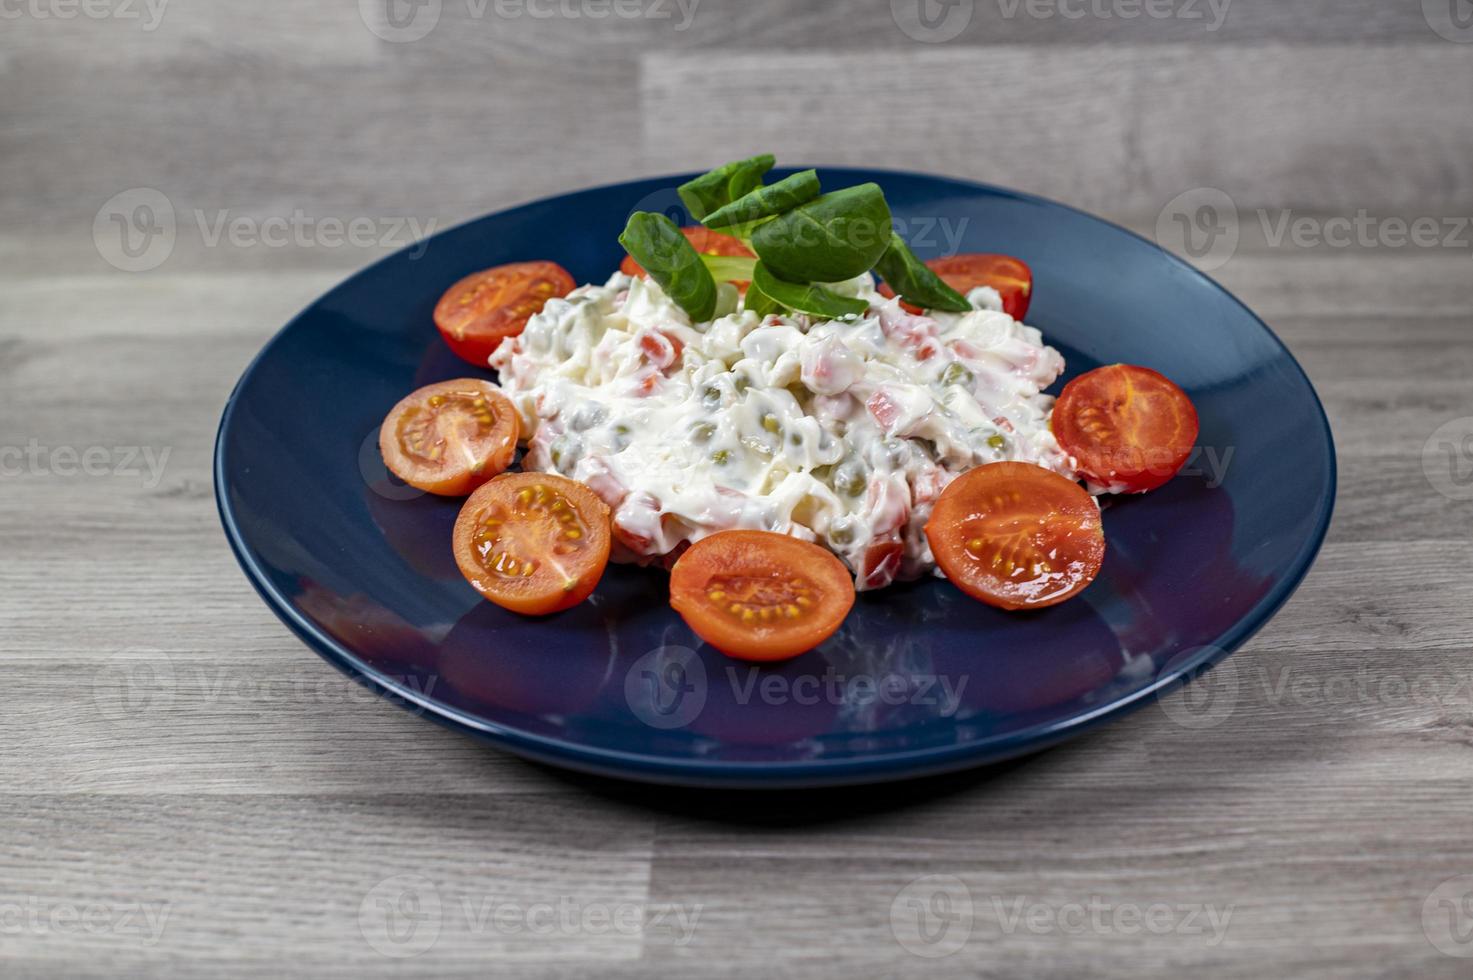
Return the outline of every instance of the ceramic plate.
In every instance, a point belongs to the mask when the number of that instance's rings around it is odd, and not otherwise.
[[[704,646],[668,607],[664,572],[612,565],[590,602],[547,620],[526,620],[481,601],[456,571],[449,542],[459,502],[423,495],[387,477],[376,454],[377,425],[398,399],[423,384],[477,373],[443,348],[430,314],[446,287],[472,271],[513,260],[555,259],[580,282],[603,282],[623,258],[616,237],[632,209],[674,211],[679,177],[637,181],[564,195],[480,218],[388,258],[334,288],[281,330],[246,371],[223,413],[215,465],[217,499],[227,535],[247,575],[273,611],[313,649],[347,673],[429,718],[536,760],[620,777],[696,785],[775,787],[891,780],[981,764],[1041,749],[1137,707],[1223,659],[1265,623],[1287,599],[1312,563],[1329,522],[1335,486],[1335,452],[1321,405],[1300,366],[1261,320],[1213,281],[1139,236],[1061,204],[1002,189],[921,174],[826,168],[827,186],[879,182],[902,229],[923,257],[959,250],[1013,253],[1035,270],[1035,294],[1028,318],[1067,359],[1069,377],[1108,362],[1138,363],[1157,369],[1185,388],[1201,415],[1201,447],[1184,474],[1151,495],[1110,501],[1104,519],[1109,550],[1100,577],[1080,598],[1049,610],[1009,615],[968,599],[941,579],[861,594],[842,631],[815,651],[784,664],[759,668],[732,661]],[[1210,716],[1182,718],[1210,738]]]

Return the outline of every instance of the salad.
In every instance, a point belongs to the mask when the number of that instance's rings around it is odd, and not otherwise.
[[[859,592],[933,574],[981,601],[1009,610],[1052,606],[1082,592],[1098,574],[1106,550],[1099,495],[1146,492],[1165,483],[1184,465],[1198,436],[1195,409],[1180,388],[1149,368],[1114,364],[1077,377],[1056,398],[1044,393],[1064,372],[1064,360],[1024,318],[1032,295],[1032,274],[1022,260],[1000,255],[962,254],[922,263],[895,232],[882,190],[871,183],[824,193],[812,169],[764,184],[774,159],[764,155],[724,165],[680,187],[681,198],[701,224],[681,229],[663,215],[636,211],[619,239],[629,257],[602,285],[581,285],[553,261],[519,262],[475,273],[452,286],[434,310],[445,343],[473,365],[495,368],[499,383],[469,378],[427,386],[396,404],[379,432],[385,465],[407,483],[438,495],[467,496],[452,542],[460,571],[482,596],[517,613],[540,616],[571,607],[590,596],[610,560],[662,565],[670,569],[670,603],[698,636],[729,655],[751,660],[783,660],[816,646],[838,629]],[[518,472],[511,472],[519,443],[526,448]]]

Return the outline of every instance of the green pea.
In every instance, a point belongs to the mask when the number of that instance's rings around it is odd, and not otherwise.
[[[572,428],[576,431],[583,431],[607,421],[608,413],[603,407],[595,404],[586,404],[578,409],[572,419]]]
[[[780,431],[781,427],[779,420],[776,415],[769,413],[763,416],[761,420],[762,427],[767,431],[772,433],[776,433]]]
[[[718,464],[725,464],[729,458],[729,452],[725,449],[714,452],[711,456],[712,461]]]
[[[970,386],[975,380],[974,374],[967,368],[959,362],[953,362],[946,368],[941,377],[942,384],[949,386],[953,385]]]
[[[571,472],[583,455],[585,447],[583,439],[571,433],[565,433],[555,439],[550,448],[550,459],[555,470],[565,473]]]
[[[992,449],[1002,449],[1006,444],[1007,440],[1002,434],[994,434],[988,438],[987,443]]]
[[[867,481],[861,469],[851,465],[845,465],[840,467],[836,474],[835,487],[842,493],[850,497],[857,497],[863,494],[867,487]]]

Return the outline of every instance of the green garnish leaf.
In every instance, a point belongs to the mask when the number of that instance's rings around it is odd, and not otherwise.
[[[717,303],[716,283],[699,254],[678,227],[666,215],[650,212],[637,212],[632,215],[618,241],[659,285],[669,298],[684,310],[695,323],[711,319]]]
[[[872,182],[825,194],[754,228],[751,243],[761,261],[771,272],[789,282],[840,282],[869,271],[890,245],[891,214],[880,187]]]
[[[815,170],[811,169],[794,174],[771,185],[757,187],[745,195],[716,210],[702,219],[703,224],[712,229],[729,229],[735,226],[749,226],[762,219],[776,216],[808,202],[820,194],[820,184]]]
[[[701,253],[701,258],[707,269],[718,282],[727,282],[750,281],[752,277],[752,272],[756,262],[756,258],[736,256],[723,256]]]
[[[914,255],[903,240],[892,231],[889,246],[875,266],[875,270],[901,298],[921,308],[961,313],[971,311],[973,307],[966,298],[948,285]]]
[[[772,314],[783,314],[787,309],[762,290],[754,280],[748,286],[743,303],[744,310],[754,312],[760,319]]]
[[[762,260],[755,267],[751,286],[748,292],[748,309],[752,308],[752,289],[784,308],[829,319],[863,315],[868,311],[867,301],[843,296],[820,285],[789,282],[777,277],[768,269]]]
[[[748,159],[730,162],[688,182],[677,188],[678,194],[696,220],[702,220],[708,215],[744,196],[761,185],[763,176],[775,165],[775,157],[770,154],[762,154]]]

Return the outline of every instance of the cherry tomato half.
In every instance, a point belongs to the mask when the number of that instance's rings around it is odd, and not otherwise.
[[[513,462],[519,431],[519,421],[511,402],[491,383],[477,379],[461,379],[429,385],[404,398],[390,411],[379,431],[379,445],[386,467],[407,484],[443,496],[463,496],[504,470]]]
[[[486,367],[488,358],[504,338],[520,334],[530,317],[540,311],[548,299],[564,296],[574,288],[574,280],[565,269],[552,261],[532,261],[503,265],[475,273],[460,280],[442,296],[433,314],[436,325],[448,345],[458,356],[479,367]]]
[[[469,583],[489,601],[512,611],[528,615],[545,615],[572,607],[589,596],[604,573],[610,550],[609,509],[587,486],[555,475],[532,472],[505,474],[485,484],[467,500],[454,527],[454,551],[459,568]]]
[[[754,257],[754,253],[738,238],[699,225],[682,227],[682,231],[698,253],[716,256]],[[626,256],[619,269],[623,274],[644,278],[648,273],[630,256]]]
[[[755,661],[776,661],[791,658],[823,642],[839,628],[855,599],[853,580],[843,563],[823,547],[772,531],[733,530],[720,532],[695,543],[675,562],[670,579],[671,605],[705,642],[733,658]]]
[[[989,286],[997,290],[1002,299],[1004,311],[1017,320],[1022,320],[1027,313],[1031,299],[1032,275],[1028,266],[1020,260],[1010,256],[985,253],[964,253],[931,260],[925,264],[950,286],[964,296],[971,290],[980,286]],[[878,292],[887,297],[894,297],[894,292],[888,284],[881,284]],[[922,313],[920,309],[908,303],[902,303],[911,313]]]
[[[938,566],[964,593],[991,605],[1007,610],[1040,608],[1060,603],[1083,590],[1099,574],[1105,547],[1099,508],[1080,485],[1032,463],[998,462],[974,468],[948,484],[936,503],[924,530]]]
[[[1188,396],[1170,380],[1148,368],[1118,364],[1092,370],[1067,384],[1054,406],[1051,427],[1062,448],[1076,459],[1079,472],[1096,484],[1121,492],[1140,493],[1159,487],[1174,477],[1190,456],[1199,432],[1198,414]]]

